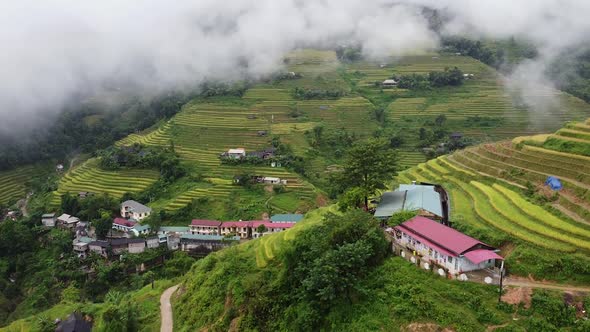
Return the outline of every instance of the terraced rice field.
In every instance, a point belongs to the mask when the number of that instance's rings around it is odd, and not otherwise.
[[[154,170],[132,169],[125,169],[114,171],[106,171],[99,169],[96,158],[90,160],[68,172],[61,178],[58,186],[58,190],[53,193],[51,204],[55,206],[60,205],[61,196],[67,192],[73,193],[84,192],[91,192],[97,194],[106,193],[113,197],[120,198],[125,192],[140,192],[144,190],[158,179],[159,173]]]
[[[451,132],[459,132],[466,136],[482,141],[493,141],[556,130],[566,121],[584,119],[590,116],[590,106],[582,100],[556,90],[548,89],[537,89],[533,92],[511,91],[506,88],[509,84],[495,70],[472,58],[463,56],[430,54],[432,55],[412,56],[386,60],[381,63],[369,62],[361,62],[347,65],[346,69],[353,82],[362,87],[377,91],[374,82],[380,82],[394,75],[407,74],[427,74],[431,71],[441,71],[448,67],[458,67],[465,73],[475,74],[474,78],[467,80],[462,87],[437,89],[427,92],[410,92],[399,88],[381,90],[397,97],[387,107],[388,118],[394,127],[401,129],[405,136],[406,141],[401,147],[401,163],[403,167],[415,165],[415,161],[423,160],[407,158],[413,154],[421,151],[417,146],[420,127],[432,128],[431,124],[438,115],[446,115],[446,129]],[[587,138],[587,127],[581,125],[575,128],[568,128],[571,139]],[[523,100],[538,99],[544,107],[543,111],[536,112],[526,105]]]
[[[0,172],[0,204],[7,204],[19,199],[24,198],[26,194],[26,182],[34,176],[39,174],[39,170],[32,166],[24,166],[26,167],[21,167],[14,170]]]
[[[451,218],[457,223],[464,223],[476,228],[505,233],[518,241],[531,244],[553,250],[558,250],[564,252],[590,252],[590,225],[561,216],[552,214],[541,207],[526,200],[516,188],[505,182],[481,174],[476,170],[471,169],[456,161],[454,155],[450,157],[441,157],[405,171],[398,176],[398,182],[421,181],[433,183],[442,183],[449,191],[452,203]]]
[[[420,181],[443,184],[450,193],[452,205],[452,217],[456,222],[468,224],[476,228],[500,231],[519,241],[554,250],[565,252],[577,252],[590,253],[590,157],[568,152],[550,150],[539,146],[539,141],[532,141],[533,145],[526,145],[527,137],[508,142],[480,145],[426,162],[399,174],[397,182],[406,183],[413,181]],[[552,204],[555,210],[545,208],[532,202],[525,197],[523,188],[531,185],[536,186],[538,192],[553,198]],[[565,189],[558,191],[552,191],[543,184],[548,176],[557,176],[561,181]],[[570,123],[567,127],[583,128],[585,123]]]

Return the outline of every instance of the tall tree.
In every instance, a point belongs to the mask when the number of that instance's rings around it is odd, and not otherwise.
[[[373,194],[379,189],[385,189],[387,181],[391,180],[395,174],[397,167],[397,155],[395,151],[389,148],[388,142],[380,139],[373,138],[363,141],[358,141],[348,150],[342,179],[350,189],[357,187],[364,197],[364,206],[368,211],[368,197]]]

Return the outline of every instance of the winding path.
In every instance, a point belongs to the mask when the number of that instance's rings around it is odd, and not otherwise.
[[[160,300],[161,320],[161,327],[160,332],[173,332],[173,318],[172,307],[170,302],[170,298],[173,293],[178,289],[179,285],[175,285],[165,290],[161,296]]]
[[[548,289],[566,291],[579,292],[590,293],[590,287],[578,286],[563,284],[546,283],[542,282],[526,280],[527,279],[513,278],[508,277],[504,279],[504,285],[507,286],[525,287],[534,288]]]

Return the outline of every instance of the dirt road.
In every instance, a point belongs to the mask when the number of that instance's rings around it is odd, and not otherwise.
[[[537,288],[556,290],[578,292],[583,292],[590,293],[590,287],[575,286],[569,285],[563,285],[550,283],[546,283],[522,279],[504,278],[504,285],[509,286]]]
[[[169,288],[165,290],[161,296],[160,300],[161,318],[161,327],[160,332],[173,332],[173,315],[170,300],[171,295],[178,289],[179,285],[174,286]]]

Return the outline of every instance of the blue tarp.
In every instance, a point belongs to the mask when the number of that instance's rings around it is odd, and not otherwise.
[[[549,185],[552,190],[558,190],[562,189],[562,185],[559,179],[555,177],[551,176],[549,176],[544,184]]]

